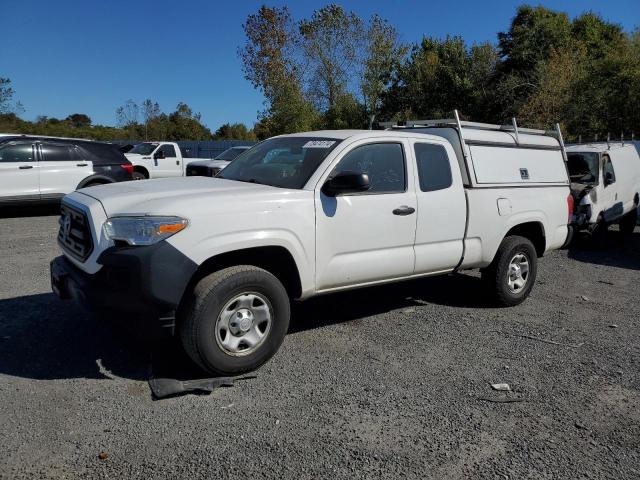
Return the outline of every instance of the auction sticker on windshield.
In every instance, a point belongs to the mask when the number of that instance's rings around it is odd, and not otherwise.
[[[304,144],[302,148],[329,148],[335,144],[336,143],[335,141],[327,140],[316,140],[312,141],[309,141],[305,144]]]

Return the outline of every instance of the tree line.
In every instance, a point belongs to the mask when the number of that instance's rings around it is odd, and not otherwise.
[[[589,11],[571,20],[566,13],[525,5],[518,8],[508,30],[497,34],[497,41],[470,45],[461,37],[434,38],[425,35],[418,43],[404,44],[395,26],[376,15],[367,20],[332,3],[315,11],[310,18],[294,20],[288,8],[263,6],[244,23],[246,43],[239,51],[246,78],[265,95],[265,106],[254,129],[260,139],[279,133],[327,128],[366,128],[377,121],[448,117],[453,109],[458,109],[465,118],[480,122],[506,123],[515,115],[523,125],[545,128],[559,121],[569,138],[640,133],[640,30],[631,33]]]
[[[567,14],[538,6],[519,6],[507,30],[497,33],[496,42],[469,44],[460,36],[436,38],[427,35],[413,44],[404,43],[397,28],[376,14],[366,19],[333,3],[315,10],[309,18],[294,19],[288,8],[263,6],[244,21],[245,43],[237,49],[246,79],[265,96],[264,107],[252,129],[242,124],[225,124],[213,133],[202,123],[200,114],[180,102],[172,113],[163,112],[157,102],[148,99],[138,103],[130,99],[116,109],[116,126],[93,125],[88,115],[77,112],[64,119],[41,117],[32,122],[19,118],[25,107],[15,101],[10,79],[0,77],[0,131],[104,139],[164,139],[168,140],[263,139],[278,134],[319,129],[370,128],[380,121],[448,117],[453,109],[458,109],[464,118],[480,122],[507,123],[515,115],[521,125],[546,128],[558,121],[569,139],[627,135],[640,133],[640,30],[629,32],[589,11],[571,20]]]
[[[188,140],[256,140],[254,132],[241,123],[226,123],[213,133],[202,123],[200,114],[194,112],[186,103],[179,103],[172,113],[164,113],[157,102],[147,99],[139,104],[130,99],[115,110],[116,126],[94,125],[90,117],[82,113],[74,113],[63,119],[44,116],[37,117],[35,121],[23,120],[19,115],[24,110],[21,104],[13,101],[14,92],[9,79],[0,77],[0,132],[73,137],[100,140],[156,140],[160,139],[169,141]]]

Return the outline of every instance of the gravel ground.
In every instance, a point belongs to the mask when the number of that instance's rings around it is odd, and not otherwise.
[[[539,280],[529,300],[512,309],[494,309],[483,299],[476,274],[448,276],[324,297],[295,306],[291,330],[277,356],[250,379],[207,395],[190,395],[153,402],[146,379],[174,363],[189,376],[184,360],[168,342],[142,339],[129,330],[97,322],[69,303],[56,300],[49,288],[48,261],[58,254],[55,239],[57,217],[50,211],[27,211],[0,221],[0,478],[439,478],[640,478],[640,310],[637,287],[640,277],[640,230],[627,240],[612,232],[606,249],[596,249],[584,240],[568,251],[554,252],[540,261]],[[492,392],[490,383],[509,382],[513,393]],[[518,403],[491,403],[481,398],[524,398]]]

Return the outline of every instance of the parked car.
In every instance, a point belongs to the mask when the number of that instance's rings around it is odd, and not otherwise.
[[[186,173],[187,176],[206,176],[213,177],[225,167],[240,154],[251,148],[250,146],[235,146],[226,150],[217,156],[212,160],[202,160],[188,163]]]
[[[576,206],[572,224],[577,230],[585,230],[594,234],[605,233],[609,225],[618,223],[622,233],[628,234],[633,232],[638,219],[638,207],[640,203],[640,157],[634,145],[627,143],[597,144],[567,146],[567,165],[571,181],[571,190],[574,197]]]
[[[136,145],[132,149],[125,153],[126,158],[134,165],[134,171],[133,175],[135,180],[140,180],[156,178],[175,177],[185,176],[185,171],[186,163],[190,161],[201,160],[209,160],[207,159],[189,159],[176,142],[145,142]]]
[[[64,195],[77,189],[104,184],[132,180],[133,167],[116,146],[110,144],[85,140],[21,135],[8,135],[0,135],[0,205],[13,205],[26,203],[59,201]]]
[[[321,294],[478,268],[484,284],[498,305],[517,305],[528,297],[536,278],[538,257],[566,243],[572,206],[562,140],[539,130],[504,131],[504,127],[460,122],[457,118],[384,131],[323,131],[278,136],[262,142],[235,160],[214,178],[169,179],[83,190],[66,196],[58,240],[64,254],[51,262],[52,289],[62,298],[72,298],[101,310],[119,308],[175,326],[185,350],[194,362],[214,374],[235,374],[258,368],[277,351],[289,327],[291,299],[303,300]]]

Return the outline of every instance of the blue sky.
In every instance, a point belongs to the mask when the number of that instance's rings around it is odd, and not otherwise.
[[[163,111],[172,111],[178,102],[183,101],[202,114],[204,123],[214,130],[224,122],[243,122],[251,126],[262,107],[263,98],[243,77],[237,50],[244,42],[242,24],[248,15],[256,11],[263,2],[269,5],[288,5],[295,19],[307,17],[316,9],[330,2],[233,1],[101,0],[2,0],[2,39],[0,43],[0,77],[10,77],[17,97],[25,106],[24,118],[33,119],[39,115],[63,117],[75,112],[86,113],[97,123],[111,125],[115,123],[115,109],[129,98],[139,101],[149,98],[159,102]],[[461,35],[469,42],[496,41],[496,32],[506,30],[517,6],[526,2],[506,0],[475,1],[471,0],[406,2],[394,1],[335,1],[365,18],[376,12],[395,25],[406,42],[418,41],[424,34],[432,36]],[[607,19],[620,24],[629,32],[640,25],[640,6],[637,0],[581,1],[553,1],[530,2],[566,12],[572,17],[590,9]]]

